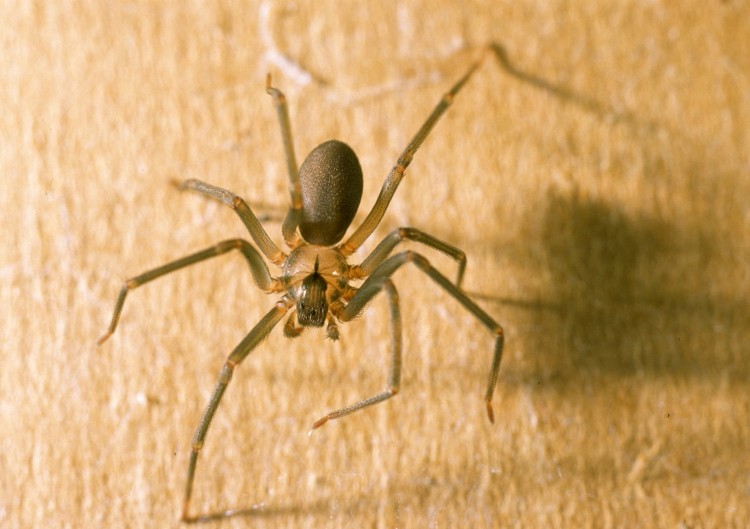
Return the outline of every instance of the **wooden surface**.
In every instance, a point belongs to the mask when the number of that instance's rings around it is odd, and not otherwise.
[[[745,2],[454,2],[305,3],[179,2],[6,2],[0,12],[0,213],[2,222],[0,348],[0,527],[177,527],[191,438],[224,358],[275,300],[256,289],[241,257],[231,254],[177,273],[131,293],[115,336],[98,348],[122,280],[223,239],[247,235],[229,208],[173,189],[169,179],[199,178],[230,189],[270,212],[285,208],[288,194],[277,120],[263,84],[268,71],[288,97],[298,159],[325,139],[342,138],[358,152],[365,174],[365,194],[358,220],[373,202],[387,171],[439,98],[491,41],[506,46],[511,70],[489,57],[418,153],[379,231],[352,260],[358,263],[390,229],[415,225],[463,248],[469,257],[465,287],[507,330],[506,350],[495,400],[496,425],[488,424],[481,401],[493,343],[490,334],[414,268],[396,274],[406,326],[403,389],[394,400],[306,434],[313,421],[329,411],[381,390],[386,378],[388,322],[384,299],[378,299],[362,319],[342,327],[342,341],[334,345],[314,330],[291,342],[277,330],[237,371],[199,461],[194,508],[206,512],[263,505],[251,514],[215,523],[216,527],[745,527],[750,517],[750,319],[748,270],[750,213],[750,11]],[[434,265],[452,276],[455,264],[425,249]],[[272,220],[268,229],[279,241],[280,226]]]

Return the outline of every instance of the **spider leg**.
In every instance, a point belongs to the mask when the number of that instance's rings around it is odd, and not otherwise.
[[[258,323],[236,347],[228,357],[219,374],[218,380],[193,438],[188,470],[182,516],[182,521],[189,522],[194,522],[206,519],[215,519],[217,515],[195,516],[189,515],[189,507],[191,498],[198,456],[204,444],[208,430],[222,398],[231,380],[234,370],[261,342],[286,314],[293,303],[285,296]],[[222,515],[231,516],[231,510]]]
[[[388,257],[395,246],[405,240],[411,240],[435,249],[449,256],[458,262],[458,270],[455,285],[460,289],[467,261],[465,253],[460,249],[416,228],[406,227],[400,227],[388,234],[369,256],[358,266],[352,267],[350,275],[356,277],[368,277]]]
[[[397,394],[400,386],[402,350],[402,326],[400,313],[398,292],[390,279],[386,278],[379,283],[375,289],[363,292],[364,296],[370,299],[382,289],[386,293],[389,303],[391,326],[391,355],[387,386],[386,390],[374,396],[362,400],[350,406],[332,412],[318,420],[313,425],[311,431],[317,429],[330,420],[339,418],[364,408],[386,400]],[[332,306],[332,310],[337,312],[336,316],[343,322],[350,321],[358,314],[351,314],[347,309],[351,302],[358,298],[356,294],[347,307],[342,304]]]
[[[295,321],[295,313],[292,314],[287,321],[284,326],[283,333],[285,337],[290,338],[295,338],[300,336],[304,330],[304,327],[297,325]]]
[[[303,205],[299,177],[299,170],[295,155],[285,94],[278,89],[271,86],[271,76],[269,72],[266,83],[266,93],[272,96],[279,120],[288,172],[290,186],[291,204],[282,226],[282,235],[287,245],[291,248],[296,247],[300,241],[296,230],[299,224]]]
[[[120,291],[107,332],[98,339],[97,344],[100,345],[110,337],[116,329],[127,294],[132,290],[159,277],[191,265],[226,253],[235,249],[240,250],[248,262],[256,285],[266,292],[277,292],[284,290],[279,281],[271,277],[267,266],[258,252],[249,242],[241,239],[229,239],[221,242],[211,247],[153,269],[125,281]]]
[[[270,238],[258,219],[247,204],[242,198],[227,190],[195,179],[191,179],[181,182],[174,182],[181,191],[186,189],[198,192],[220,201],[232,208],[238,215],[248,230],[252,238],[264,255],[275,264],[281,265],[287,257]]]
[[[472,75],[481,63],[481,59],[474,63],[459,81],[444,95],[402,153],[388,175],[377,199],[371,210],[365,219],[344,244],[340,245],[340,251],[344,256],[348,256],[355,252],[372,233],[380,222],[405,173],[415,154],[438,121],[452,103],[455,97]]]
[[[362,313],[371,299],[400,267],[407,263],[412,263],[425,273],[483,324],[495,336],[495,347],[485,394],[486,409],[490,422],[494,422],[494,415],[492,405],[492,398],[497,382],[504,340],[504,333],[501,326],[469,297],[445,276],[432,266],[426,258],[412,251],[405,251],[388,258],[379,265],[360,287],[357,293],[341,311],[341,319],[353,319]]]

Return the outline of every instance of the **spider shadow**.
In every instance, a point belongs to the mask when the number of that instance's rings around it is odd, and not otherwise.
[[[621,374],[640,372],[704,376],[718,371],[731,372],[734,377],[750,379],[750,366],[742,360],[741,342],[750,340],[750,307],[740,295],[715,296],[711,283],[723,274],[736,273],[717,243],[722,226],[709,219],[682,218],[671,222],[644,214],[632,214],[616,204],[584,197],[576,191],[567,194],[551,189],[543,206],[528,213],[526,232],[537,242],[538,272],[550,278],[543,300],[514,300],[494,298],[506,306],[513,307],[529,315],[529,348],[541,355],[539,368],[561,370],[575,374],[580,368]],[[525,84],[552,95],[563,104],[571,104],[608,121],[613,126],[624,125],[636,142],[650,136],[658,146],[657,131],[666,132],[675,148],[690,153],[676,175],[667,170],[660,152],[655,146],[644,148],[649,182],[675,182],[674,200],[695,201],[683,184],[706,179],[725,185],[736,180],[736,175],[722,174],[698,144],[660,123],[647,121],[627,110],[617,110],[597,100],[517,67],[499,42],[488,45],[501,69]]]
[[[556,83],[518,67],[511,60],[505,47],[498,42],[490,42],[487,47],[493,55],[498,67],[506,73],[527,85],[552,95],[559,101],[565,104],[571,104],[578,107],[603,119],[609,120],[612,124],[621,123],[652,131],[658,127],[655,123],[645,122],[630,111],[624,110],[617,110],[594,98],[575,91],[560,83]]]
[[[197,516],[197,517],[188,521],[189,524],[198,524],[211,523],[229,519],[239,518],[268,519],[280,517],[287,518],[291,516],[308,516],[314,514],[319,515],[328,512],[329,508],[328,504],[323,501],[319,500],[314,502],[302,505],[298,504],[281,505],[272,507],[266,507],[262,503],[246,507],[217,511]]]
[[[746,379],[750,374],[747,364],[738,358],[738,337],[728,330],[750,329],[750,310],[745,302],[712,295],[703,264],[715,260],[717,246],[710,230],[687,224],[678,226],[649,216],[628,214],[615,204],[583,198],[575,192],[566,196],[554,190],[549,193],[541,231],[542,262],[550,275],[547,310],[534,310],[534,334],[529,337],[532,349],[539,352],[545,365],[575,376],[580,370],[625,374],[642,373],[705,376],[722,372]]]

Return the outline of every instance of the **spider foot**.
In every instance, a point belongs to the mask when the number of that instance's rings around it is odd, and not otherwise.
[[[99,347],[101,345],[106,341],[107,341],[112,334],[113,333],[108,331],[100,337],[98,339],[96,343]]]
[[[325,424],[329,421],[330,417],[331,416],[327,415],[322,418],[314,422],[312,428],[309,430],[308,435],[312,435],[313,432]]]
[[[194,523],[198,521],[198,516],[192,516],[188,514],[189,510],[189,502],[186,501],[183,506],[183,510],[180,519],[181,522],[186,523]]]
[[[184,190],[185,188],[185,182],[184,180],[180,180],[176,178],[172,178],[168,181],[172,186],[179,190]],[[183,520],[186,521],[188,520]]]

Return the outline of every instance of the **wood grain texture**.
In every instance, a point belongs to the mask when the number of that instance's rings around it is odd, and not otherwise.
[[[191,437],[224,358],[275,300],[257,291],[240,256],[224,256],[152,283],[130,294],[116,335],[98,348],[122,280],[226,238],[247,236],[230,209],[170,187],[170,179],[198,178],[232,190],[266,211],[282,211],[289,199],[276,113],[263,88],[267,71],[288,97],[298,159],[331,137],[346,141],[359,155],[365,177],[361,221],[397,156],[441,96],[489,42],[503,43],[514,72],[487,59],[417,155],[380,228],[353,260],[361,260],[389,230],[405,224],[421,228],[464,249],[469,257],[465,286],[507,330],[506,351],[495,401],[496,425],[486,420],[482,399],[493,337],[414,268],[396,274],[406,328],[402,393],[383,405],[328,424],[308,437],[307,430],[322,414],[381,390],[387,376],[388,320],[384,299],[378,299],[362,319],[342,327],[342,341],[334,345],[314,330],[291,342],[276,331],[237,371],[200,460],[193,507],[205,511],[263,505],[257,512],[215,524],[224,527],[744,527],[750,518],[750,309],[749,243],[750,211],[750,11],[745,2],[501,2],[484,0],[434,3],[396,0],[364,3],[186,2],[9,2],[0,7],[0,217],[2,221],[0,351],[0,527],[177,527]],[[425,250],[434,265],[452,276],[455,264]],[[280,225],[268,222],[272,236],[280,242]]]

